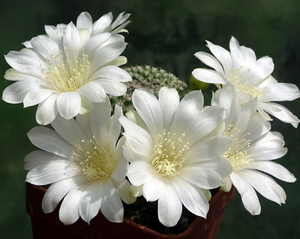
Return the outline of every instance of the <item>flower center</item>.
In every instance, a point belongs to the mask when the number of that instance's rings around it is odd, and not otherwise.
[[[60,55],[56,56],[53,63],[49,60],[47,60],[49,66],[49,70],[46,77],[47,81],[50,85],[54,89],[59,92],[71,92],[77,90],[88,82],[88,76],[90,67],[90,63],[88,60],[88,55],[83,54],[79,57],[74,57],[74,59],[66,58],[66,60],[61,52]]]
[[[255,97],[260,98],[262,98],[264,95],[264,90],[258,88],[257,85],[262,81],[261,79],[257,80],[255,75],[252,75],[249,69],[247,71],[243,72],[241,67],[239,70],[235,71],[233,71],[231,76],[229,80],[235,87],[239,92],[245,93],[251,95],[254,99]]]
[[[236,137],[237,135],[240,131],[236,128],[232,129],[233,125],[228,125],[226,131],[225,129],[224,135],[233,139],[233,141],[231,145],[227,151],[223,154],[223,157],[227,158],[231,163],[234,171],[238,171],[243,169],[249,167],[249,164],[255,160],[252,159],[252,155],[248,155],[248,150],[251,146],[251,140],[245,138],[251,133],[247,133],[241,136]]]
[[[88,180],[93,181],[106,178],[110,176],[114,170],[116,165],[115,159],[111,151],[107,148],[102,147],[95,144],[93,139],[86,141],[82,140],[83,145],[76,145],[76,152],[73,153],[72,161],[76,164],[81,168],[82,174],[86,176]],[[92,149],[87,151],[87,148]]]
[[[182,166],[185,159],[184,155],[185,155],[187,150],[189,149],[188,145],[189,143],[183,140],[185,133],[178,137],[175,133],[171,134],[171,133],[164,130],[163,135],[159,134],[155,139],[155,143],[152,154],[152,166],[155,172],[156,172],[162,176],[174,176],[179,174],[179,170]]]

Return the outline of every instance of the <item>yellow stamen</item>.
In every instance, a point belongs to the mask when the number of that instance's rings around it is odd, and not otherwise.
[[[152,166],[156,173],[160,174],[162,176],[174,176],[179,174],[179,170],[182,166],[187,156],[187,152],[189,148],[188,146],[189,142],[184,142],[183,137],[184,139],[185,133],[179,138],[175,133],[171,134],[171,133],[164,130],[163,135],[159,134],[156,138],[155,143],[152,154]]]
[[[248,151],[251,146],[251,140],[245,138],[251,133],[247,133],[241,136],[236,137],[236,135],[240,132],[237,128],[232,129],[233,125],[228,125],[226,131],[225,129],[224,135],[233,139],[233,142],[229,148],[223,155],[226,158],[231,162],[234,171],[238,171],[246,168],[249,167],[250,163],[254,161],[253,158],[252,160],[253,155],[248,155]]]
[[[51,62],[49,59],[47,62],[49,65],[49,71],[45,74],[48,74],[46,78],[49,85],[57,91],[60,92],[71,92],[77,90],[84,85],[89,82],[88,76],[90,67],[90,63],[88,59],[88,55],[84,54],[75,59],[69,59],[68,56],[66,60],[61,52],[60,54],[54,57]]]
[[[96,145],[95,140],[91,139],[87,141],[82,140],[82,145],[76,145],[76,152],[73,153],[72,162],[76,164],[81,168],[82,174],[86,176],[88,180],[93,181],[106,178],[110,176],[114,170],[116,165],[115,159],[111,151],[107,148]],[[87,150],[88,147],[91,150]]]
[[[255,79],[254,81],[249,80],[254,77],[256,76],[251,75],[251,71],[249,69],[246,71],[242,73],[242,66],[239,70],[235,71],[233,71],[231,76],[229,80],[235,87],[239,92],[245,93],[251,95],[253,98],[258,97],[256,98],[261,98],[263,97],[265,93],[264,90],[258,88],[257,85],[262,81],[261,79],[259,80]]]

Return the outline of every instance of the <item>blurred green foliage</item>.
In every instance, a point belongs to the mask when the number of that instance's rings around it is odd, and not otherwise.
[[[229,40],[231,36],[235,36],[241,44],[253,48],[259,57],[267,55],[273,58],[275,65],[274,75],[280,82],[290,82],[299,85],[300,73],[300,5],[298,0],[230,0],[224,1],[212,0],[208,1],[194,0],[163,0],[159,1],[147,0],[81,0],[77,1],[51,0],[44,1],[36,0],[12,0],[8,1],[0,0],[0,52],[4,55],[13,50],[19,51],[22,47],[21,43],[39,34],[44,34],[44,25],[53,25],[75,21],[80,12],[89,11],[95,20],[105,13],[112,11],[115,17],[122,11],[131,13],[131,22],[128,26],[129,33],[126,37],[128,46],[124,54],[128,59],[127,66],[145,64],[162,68],[187,81],[194,67],[204,67],[193,55],[196,51],[206,50],[205,39],[228,49]],[[23,169],[23,159],[25,155],[34,149],[28,139],[26,134],[32,127],[36,126],[35,117],[36,106],[24,110],[22,105],[11,105],[0,100],[0,120],[1,128],[0,141],[1,145],[0,156],[0,238],[30,239],[31,235],[30,221],[25,211],[25,200],[24,181],[26,173]],[[262,213],[258,216],[252,216],[243,208],[238,193],[228,205],[219,233],[218,238],[242,239],[263,238],[281,239],[285,238],[294,239],[300,238],[300,217],[298,213],[300,199],[299,188],[299,182],[292,184],[279,182],[286,191],[288,197],[287,204],[281,207],[261,197]],[[286,144],[289,149],[288,155],[277,161],[294,173],[296,177],[300,178],[299,149],[300,136],[299,131],[290,126],[274,120],[273,130],[278,130],[285,136]],[[284,103],[296,115],[300,116],[299,101]],[[8,67],[3,56],[0,60],[0,70],[3,76]],[[3,79],[0,84],[1,91],[11,83]]]

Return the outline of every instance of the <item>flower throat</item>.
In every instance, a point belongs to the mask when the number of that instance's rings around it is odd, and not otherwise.
[[[234,170],[234,171],[238,171],[248,167],[251,162],[254,161],[247,151],[250,149],[251,145],[251,140],[247,140],[245,137],[251,133],[247,133],[241,136],[239,136],[239,132],[241,132],[236,128],[232,129],[233,125],[228,125],[224,135],[233,139],[233,141],[229,149],[222,155],[230,161]]]
[[[81,170],[83,175],[85,175],[90,181],[94,181],[107,178],[111,175],[115,168],[116,164],[115,160],[112,154],[108,148],[100,147],[102,146],[97,146],[93,139],[86,141],[82,140],[83,145],[76,145],[77,150],[73,154],[72,160]],[[89,150],[86,149],[89,148]]]
[[[155,172],[163,176],[174,176],[179,174],[179,170],[182,166],[182,165],[185,160],[185,156],[186,152],[189,148],[188,146],[189,142],[184,142],[183,138],[184,138],[185,134],[182,134],[180,138],[174,133],[172,134],[164,130],[163,135],[159,134],[156,138],[155,143],[152,154],[152,166]]]
[[[73,60],[68,57],[64,61],[64,57],[62,53],[54,58],[58,61],[54,63],[47,59],[49,66],[49,70],[46,78],[48,82],[53,88],[59,92],[72,92],[77,90],[88,82],[88,75],[90,67],[90,63],[88,60],[88,55],[82,54],[77,60],[75,56]]]

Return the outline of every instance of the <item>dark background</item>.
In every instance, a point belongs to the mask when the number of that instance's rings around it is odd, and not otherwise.
[[[127,28],[131,34],[125,36],[129,44],[124,54],[128,59],[128,66],[137,64],[141,65],[146,64],[163,68],[186,80],[195,67],[205,67],[192,55],[197,51],[206,50],[205,39],[228,49],[229,40],[231,36],[235,36],[241,44],[250,47],[255,50],[258,58],[267,55],[273,58],[275,65],[274,75],[280,82],[291,82],[299,86],[300,68],[300,0],[256,0],[252,1],[244,0],[211,1],[183,0],[163,0],[159,1],[147,0],[129,0],[97,1],[93,0],[73,1],[54,0],[50,1],[32,0],[12,0],[6,1],[0,0],[0,52],[3,56],[11,50],[19,50],[24,47],[20,44],[39,34],[44,34],[44,25],[54,25],[61,23],[75,22],[78,15],[83,11],[89,11],[95,21],[105,13],[112,11],[115,18],[122,10],[131,13],[131,22]],[[13,105],[0,101],[0,146],[0,238],[30,239],[31,235],[30,222],[25,210],[25,194],[24,181],[26,173],[23,169],[23,159],[25,155],[34,149],[28,139],[26,134],[32,127],[36,126],[35,117],[36,106],[24,109],[22,104]],[[261,197],[262,213],[258,216],[252,216],[243,208],[240,198],[237,193],[226,209],[219,233],[218,239],[246,239],[250,238],[265,239],[300,239],[300,228],[299,205],[300,201],[299,182],[291,184],[279,182],[285,190],[288,197],[286,205],[280,206]],[[294,173],[296,177],[300,178],[299,156],[300,152],[299,143],[299,131],[289,125],[273,120],[273,130],[278,130],[284,135],[289,152],[286,156],[277,161]],[[300,116],[299,100],[283,103],[295,114]],[[0,62],[0,69],[2,76],[9,67],[2,56]],[[1,91],[10,84],[2,77],[0,84]]]

